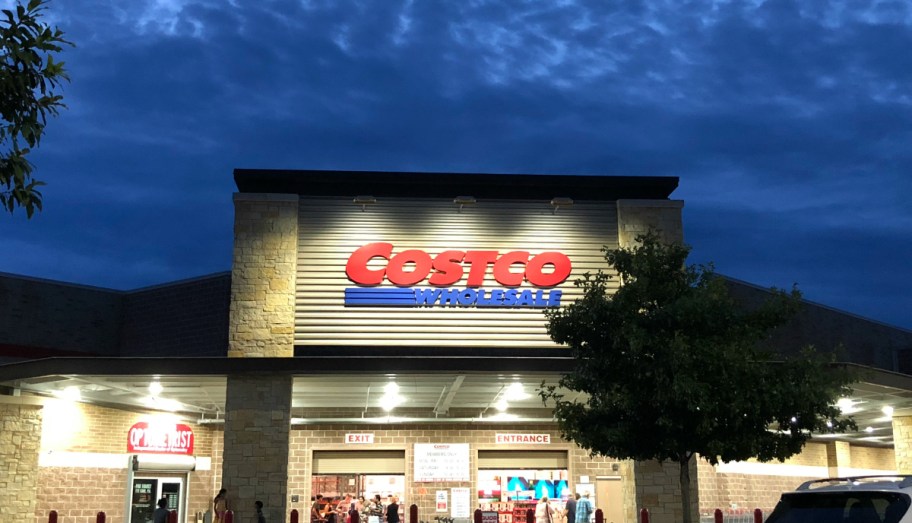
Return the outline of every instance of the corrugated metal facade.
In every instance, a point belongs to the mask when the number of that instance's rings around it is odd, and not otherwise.
[[[574,267],[570,277],[556,288],[563,291],[562,303],[567,303],[579,295],[572,282],[585,273],[607,269],[601,248],[617,248],[617,209],[613,202],[579,202],[554,212],[547,201],[482,200],[461,210],[449,199],[380,199],[363,210],[347,198],[302,198],[300,202],[295,341],[297,345],[370,345],[440,347],[555,347],[546,332],[543,312],[539,309],[439,307],[410,308],[344,307],[344,288],[356,286],[346,277],[345,266],[350,254],[367,243],[388,242],[394,245],[394,254],[407,249],[420,249],[434,255],[446,250],[496,250],[502,253],[519,250],[535,254],[546,251],[559,251],[569,256]],[[485,289],[503,288],[493,277],[489,267],[484,284]],[[519,289],[534,289],[527,281]],[[464,288],[464,279],[451,288]],[[396,288],[385,280],[382,287]]]

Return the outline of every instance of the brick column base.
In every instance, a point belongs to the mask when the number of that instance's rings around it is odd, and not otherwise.
[[[38,461],[42,429],[42,406],[25,402],[16,398],[8,399],[0,397],[0,521],[34,521],[37,501]]]
[[[259,500],[264,503],[264,511],[267,521],[281,522],[287,519],[287,490],[292,382],[291,376],[229,376],[227,381],[222,480],[227,492],[230,507],[236,514],[235,521],[247,521],[255,514],[254,501]]]

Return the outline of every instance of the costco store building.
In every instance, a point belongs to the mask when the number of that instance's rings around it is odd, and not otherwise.
[[[667,241],[682,241],[681,201],[671,199],[677,178],[237,170],[232,272],[123,292],[0,274],[0,305],[8,310],[0,328],[0,521],[45,521],[52,509],[66,522],[90,522],[102,509],[114,522],[145,522],[156,500],[164,496],[183,521],[195,521],[223,485],[242,522],[253,513],[253,500],[262,499],[269,522],[286,521],[292,508],[307,516],[314,494],[398,496],[402,506],[417,505],[423,522],[438,517],[468,518],[477,507],[499,512],[499,523],[524,523],[524,510],[545,494],[561,503],[575,492],[589,492],[610,522],[634,521],[637,508],[648,507],[657,523],[680,520],[676,466],[594,457],[563,439],[535,390],[555,381],[571,366],[567,350],[549,341],[542,309],[571,302],[579,294],[572,282],[586,273],[607,269],[601,249],[629,245],[638,233],[657,228]],[[896,409],[892,419],[871,415],[872,431],[813,441],[801,455],[783,464],[694,464],[699,513],[773,506],[781,490],[795,488],[802,480],[834,474],[906,470],[905,411],[912,388],[902,366],[912,334],[811,305],[803,326],[779,341],[785,349],[805,343],[815,328],[849,345],[852,361],[874,369],[856,392],[859,411],[889,405]],[[747,301],[763,292],[733,281],[733,290]]]

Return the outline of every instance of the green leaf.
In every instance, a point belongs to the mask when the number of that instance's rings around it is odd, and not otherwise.
[[[44,183],[32,178],[34,168],[24,157],[31,149],[38,146],[44,133],[48,115],[57,116],[61,107],[65,107],[60,94],[53,91],[64,81],[69,81],[63,62],[56,60],[53,53],[61,52],[63,45],[74,45],[64,39],[62,31],[43,22],[41,18],[48,4],[47,0],[29,0],[27,5],[17,4],[15,10],[3,9],[0,24],[0,54],[4,61],[4,67],[0,69],[0,118],[0,142],[9,150],[0,156],[0,186],[7,187],[0,195],[0,203],[10,214],[18,208],[24,209],[28,217],[42,209],[41,193],[35,189]]]

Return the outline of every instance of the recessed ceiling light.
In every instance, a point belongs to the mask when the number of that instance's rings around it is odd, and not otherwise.
[[[150,383],[148,387],[149,392],[153,397],[160,395],[163,390],[163,387],[159,381],[155,380]]]

